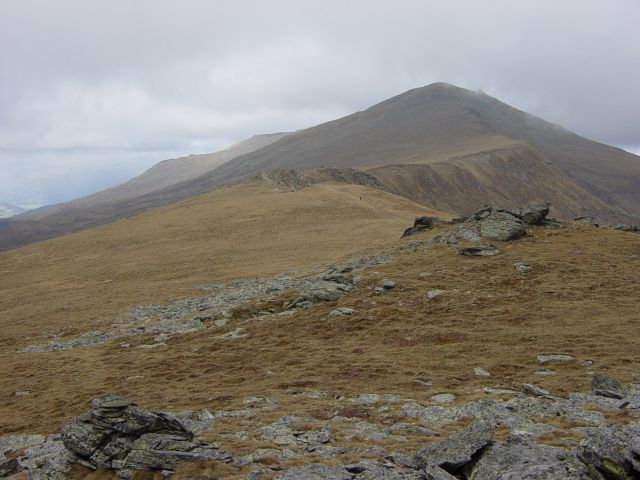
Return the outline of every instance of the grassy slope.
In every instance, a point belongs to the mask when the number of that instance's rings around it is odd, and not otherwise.
[[[569,226],[554,230],[533,229],[529,238],[503,245],[504,255],[491,258],[461,258],[452,247],[433,245],[398,253],[394,247],[415,239],[429,239],[439,230],[406,240],[397,239],[398,233],[421,209],[404,200],[372,189],[341,185],[321,185],[294,193],[275,193],[254,185],[225,190],[137,218],[0,255],[2,286],[2,375],[0,379],[0,431],[54,431],[69,417],[85,410],[88,400],[107,391],[131,396],[142,404],[173,411],[189,408],[240,408],[240,399],[248,395],[279,395],[283,412],[316,415],[333,408],[330,400],[306,400],[298,394],[314,389],[334,395],[390,392],[425,401],[434,393],[453,392],[464,398],[482,397],[481,387],[535,382],[559,394],[586,389],[591,376],[579,362],[594,359],[594,368],[628,381],[639,381],[632,362],[637,353],[637,272],[640,265],[640,236],[611,230]],[[355,253],[396,252],[394,261],[368,272],[361,287],[340,300],[339,305],[354,307],[357,313],[349,318],[326,317],[335,304],[321,305],[294,315],[256,323],[237,318],[221,329],[199,331],[168,340],[166,347],[148,351],[134,348],[149,339],[132,337],[131,348],[120,348],[121,339],[98,347],[59,352],[16,354],[15,349],[34,341],[23,336],[61,331],[66,324],[68,334],[95,328],[89,320],[111,316],[130,305],[194,294],[192,284],[278,272],[347,257]],[[553,377],[534,377],[537,353],[570,353],[577,362],[550,366],[559,373]],[[379,283],[384,276],[396,280],[399,286],[381,297],[369,297],[368,287]],[[243,323],[250,335],[234,340],[217,338]],[[528,276],[515,273],[515,261],[525,261],[535,268]],[[426,290],[446,289],[449,295],[430,302],[425,299]],[[489,379],[476,378],[471,369],[480,365],[493,373]],[[417,378],[430,378],[434,387],[425,388],[413,382]],[[14,390],[31,390],[29,397],[14,397]],[[433,274],[425,280],[418,276],[423,270]]]
[[[380,191],[363,187],[338,184],[321,184],[296,192],[280,193],[261,185],[252,184],[233,187],[210,193],[173,206],[152,210],[137,217],[0,254],[0,328],[3,333],[0,345],[5,346],[21,335],[35,335],[65,329],[70,333],[79,329],[92,329],[92,320],[117,315],[133,304],[159,302],[196,294],[195,285],[301,269],[351,254],[363,248],[379,246],[397,238],[415,216],[432,212],[405,199]]]

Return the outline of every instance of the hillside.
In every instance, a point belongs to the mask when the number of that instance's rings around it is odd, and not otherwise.
[[[528,448],[555,448],[546,460],[573,450],[589,427],[604,429],[633,423],[640,391],[630,386],[628,402],[586,394],[595,372],[635,385],[640,380],[632,362],[637,350],[637,287],[640,235],[571,223],[555,226],[527,226],[527,235],[519,240],[495,243],[501,252],[496,256],[466,257],[440,239],[457,226],[437,221],[432,229],[401,240],[399,236],[414,216],[435,213],[405,199],[370,187],[328,182],[292,188],[272,178],[239,184],[118,222],[0,254],[0,358],[5,372],[0,379],[0,431],[4,434],[45,434],[59,431],[64,424],[88,409],[90,400],[110,392],[125,396],[145,407],[176,413],[226,460],[184,464],[172,478],[246,478],[250,472],[266,472],[264,478],[308,478],[294,468],[311,464],[350,465],[363,460],[385,462],[386,468],[416,475],[412,454],[474,424],[487,411],[500,412],[496,446],[519,434]],[[111,472],[93,472],[76,465],[68,478],[115,478]],[[41,437],[19,437],[18,445],[43,442]],[[389,479],[382,474],[359,477],[345,473],[341,478]],[[558,359],[542,362],[537,355],[562,355]],[[158,471],[144,474],[135,478],[161,478]],[[47,448],[59,448],[57,437],[50,437]],[[48,450],[35,450],[30,454],[39,459]]]
[[[405,199],[367,187],[339,184],[320,184],[294,192],[276,190],[260,180],[212,192],[172,206],[152,210],[133,218],[0,254],[0,309],[4,328],[18,336],[44,334],[42,320],[46,318],[46,331],[51,333],[60,329],[68,334],[90,327],[93,321],[122,313],[133,304],[164,301],[194,292],[197,285],[302,269],[391,241],[413,217],[434,212]]]
[[[409,91],[346,117],[292,133],[252,151],[238,156],[199,176],[147,192],[143,188],[136,197],[115,196],[111,200],[107,191],[97,197],[110,200],[95,203],[90,199],[44,211],[47,215],[35,221],[36,212],[0,222],[0,251],[129,217],[144,210],[174,203],[274,169],[292,168],[302,172],[323,167],[356,168],[376,176],[379,187],[434,208],[434,200],[445,210],[459,214],[468,214],[486,204],[510,205],[533,201],[552,200],[558,217],[568,218],[585,213],[594,215],[603,223],[637,223],[640,216],[640,157],[578,136],[562,128],[518,110],[487,95],[440,83]]]

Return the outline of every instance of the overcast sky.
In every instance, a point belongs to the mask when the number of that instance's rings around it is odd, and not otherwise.
[[[1,0],[0,7],[0,200],[29,205],[63,201],[118,183],[165,158],[217,150],[254,134],[299,129],[347,114],[414,87],[442,80],[486,93],[591,138],[640,153],[640,0],[494,1],[367,1],[331,0],[314,1],[82,0]]]

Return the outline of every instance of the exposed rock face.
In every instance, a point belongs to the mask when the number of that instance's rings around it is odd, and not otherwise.
[[[423,231],[429,229],[433,226],[434,222],[439,220],[439,217],[427,216],[417,217],[414,221],[414,225],[404,231],[402,237],[406,237]]]
[[[123,397],[108,396],[93,401],[91,411],[76,418],[63,427],[61,433],[64,446],[79,457],[95,467],[108,468],[118,470],[121,476],[132,476],[132,470],[143,468],[165,470],[175,469],[180,463],[189,461],[226,460],[230,457],[214,445],[203,444],[194,440],[194,434],[190,431],[177,419],[169,414],[142,409]]]

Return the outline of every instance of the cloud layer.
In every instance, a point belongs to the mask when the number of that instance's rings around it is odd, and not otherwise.
[[[0,172],[0,199],[25,204],[60,202],[119,182],[160,160],[184,154],[212,151],[254,134],[302,128],[358,110],[414,87],[442,80],[485,92],[590,138],[640,151],[640,28],[640,3],[635,0],[590,1],[476,2],[325,0],[321,2],[278,1],[129,0],[6,0],[0,3]]]

